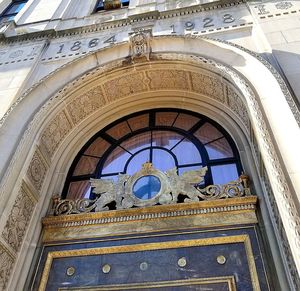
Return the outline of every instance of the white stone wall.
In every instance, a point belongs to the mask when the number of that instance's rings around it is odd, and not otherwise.
[[[19,193],[31,193],[22,179],[26,176],[29,163],[34,169],[36,160],[43,166],[36,174],[46,175],[46,169],[56,166],[51,158],[45,158],[39,139],[43,126],[51,120],[55,114],[55,107],[49,115],[44,108],[45,118],[42,124],[33,124],[36,128],[22,145],[24,153],[18,161],[14,160],[15,166],[8,176],[7,171],[28,125],[35,115],[51,96],[60,96],[60,90],[69,86],[69,91],[73,81],[80,78],[92,69],[125,59],[130,54],[129,37],[137,29],[150,29],[152,33],[151,40],[152,50],[156,53],[165,52],[197,54],[228,65],[245,77],[253,86],[261,98],[259,102],[264,106],[264,113],[268,118],[268,127],[279,151],[279,156],[283,158],[283,171],[288,177],[289,186],[295,190],[295,197],[300,197],[300,168],[296,159],[300,142],[299,129],[292,113],[291,107],[272,74],[257,59],[259,55],[268,59],[288,81],[296,95],[300,100],[300,1],[263,1],[226,5],[220,5],[225,1],[191,0],[182,1],[168,0],[131,0],[130,7],[118,10],[93,13],[96,1],[76,0],[30,0],[11,24],[0,28],[0,120],[0,164],[0,232],[3,229],[14,205]],[[34,250],[33,246],[38,240],[40,228],[35,229],[46,209],[54,188],[59,189],[64,182],[65,172],[52,174],[61,176],[55,186],[49,174],[46,179],[48,184],[40,185],[42,201],[26,195],[36,204],[35,226],[32,222],[27,233],[35,234],[25,237],[26,229],[22,230],[21,237],[26,242],[16,248],[25,252],[19,257],[17,253],[13,260],[21,264],[12,264],[13,272],[19,279],[18,283],[10,281],[11,286],[21,288],[26,280],[22,267],[29,269]],[[208,41],[189,41],[200,37],[217,39],[234,44],[258,54],[253,57],[248,53],[223,43],[213,44]],[[248,114],[259,119],[250,98]],[[292,133],[287,132],[283,123],[278,122],[278,118],[286,118]],[[9,1],[3,0],[0,4],[0,11],[4,10]],[[268,143],[265,147],[264,159],[270,155]],[[266,135],[261,132],[259,143],[264,144]],[[270,175],[275,184],[281,182],[277,176]],[[52,129],[56,131],[60,126],[60,118]],[[176,47],[169,46],[174,36]],[[268,161],[271,174],[273,163]],[[62,140],[67,133],[59,133]],[[256,133],[262,130],[257,124]],[[3,191],[5,185],[11,192]],[[277,196],[283,195],[277,188]],[[3,182],[6,174],[8,183]],[[73,136],[78,136],[74,129]]]
[[[286,77],[299,101],[300,101],[300,21],[300,1],[260,1],[256,3],[251,3],[251,9],[257,22],[264,34],[271,48],[271,52],[281,68],[285,76]]]

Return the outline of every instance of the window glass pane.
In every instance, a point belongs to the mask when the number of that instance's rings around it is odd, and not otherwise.
[[[122,138],[122,137],[131,132],[129,126],[128,128],[128,124],[125,122],[121,122],[112,128],[107,131],[106,133],[113,137],[113,138],[118,139]]]
[[[118,147],[109,155],[108,159],[105,162],[102,172],[102,174],[115,173],[119,173],[124,171],[124,167],[126,162],[131,155],[127,152],[122,149],[123,148]]]
[[[150,161],[150,151],[149,149],[141,152],[134,156],[132,160],[130,162],[127,168],[127,174],[133,175],[134,174],[140,170],[141,170],[143,164]]]
[[[23,8],[26,3],[26,2],[24,3],[18,3],[12,4],[12,6],[7,10],[5,14],[16,14]]]
[[[80,181],[72,182],[70,183],[66,199],[76,199],[89,198],[91,188],[89,180],[82,180],[84,181]]]
[[[129,6],[129,0],[121,0],[122,4],[123,7],[128,6]]]
[[[132,131],[135,131],[139,129],[145,128],[149,126],[149,114],[145,114],[141,115],[128,119],[128,122]]]
[[[238,174],[236,164],[228,164],[224,165],[212,166],[211,169],[213,179],[213,183],[216,184],[225,184],[238,178]]]
[[[144,148],[152,146],[151,145],[151,132],[150,131],[140,134],[137,135],[125,141],[120,145],[127,150],[132,153],[134,153]]]
[[[172,149],[172,151],[176,156],[178,160],[179,165],[186,164],[201,163],[202,161],[201,156],[197,148],[193,143],[186,139],[182,141]]]
[[[104,10],[104,7],[103,0],[99,0],[96,6],[96,10],[95,8],[96,11]]]
[[[174,168],[176,166],[173,158],[167,151],[158,149],[153,149],[153,157],[152,161],[154,168],[164,171]]]
[[[88,148],[84,153],[84,154],[89,155],[100,157],[101,157],[111,144],[101,138],[97,138]]]
[[[171,126],[175,120],[176,116],[177,118],[178,113],[174,112],[157,112],[156,115],[155,125]]]
[[[206,123],[198,129],[194,134],[200,141],[204,144],[211,141],[223,136],[223,134],[212,125],[210,123]]]
[[[207,144],[205,147],[208,153],[210,159],[219,159],[224,158],[233,157],[233,153],[231,147],[226,139],[224,137],[214,142]]]
[[[95,172],[96,167],[99,160],[98,158],[83,156],[82,156],[79,161],[76,167],[73,175],[75,176],[80,175],[91,174]]]
[[[4,16],[0,18],[0,22],[3,23],[10,21],[14,19],[15,15],[11,16]]]
[[[169,131],[153,131],[152,134],[152,145],[155,146],[163,147],[169,149],[170,149],[174,146],[182,139],[183,139],[183,136],[177,133]]]
[[[181,113],[177,118],[174,124],[174,127],[180,128],[186,130],[192,129],[190,128],[195,125],[200,119],[194,116],[193,116],[186,114]]]
[[[161,183],[158,177],[152,175],[148,175],[142,177],[137,180],[133,186],[133,194],[138,198],[144,200],[150,199],[156,196],[159,192],[161,187]]]

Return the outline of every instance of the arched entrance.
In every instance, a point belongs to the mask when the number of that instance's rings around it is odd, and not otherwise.
[[[248,54],[228,45],[201,39],[186,39],[182,42],[181,38],[157,38],[152,42],[153,53],[150,61],[127,63],[121,58],[128,55],[128,45],[123,45],[97,53],[104,65],[93,70],[69,84],[40,109],[29,126],[9,168],[21,172],[17,183],[13,183],[8,174],[3,178],[2,192],[10,188],[13,196],[5,198],[8,206],[4,212],[8,218],[11,209],[15,209],[15,200],[25,196],[33,205],[30,213],[34,208],[38,216],[28,216],[20,237],[11,251],[20,262],[24,262],[26,256],[33,257],[26,245],[31,241],[36,242],[40,234],[40,227],[35,228],[46,211],[50,196],[56,193],[61,193],[66,174],[73,159],[83,145],[95,132],[116,120],[116,116],[120,116],[151,108],[182,108],[203,114],[222,124],[236,142],[246,172],[250,174],[258,194],[262,195],[261,205],[263,220],[268,222],[268,202],[264,204],[264,196],[260,179],[255,164],[255,145],[257,141],[267,174],[276,199],[281,199],[282,195],[286,196],[286,203],[278,205],[281,218],[286,215],[294,218],[284,222],[285,229],[294,257],[297,256],[297,215],[292,197],[293,190],[297,185],[292,181],[287,185],[283,171],[289,172],[295,163],[289,155],[282,166],[272,143],[278,133],[271,135],[268,130],[269,124],[272,132],[279,127],[276,117],[278,109],[283,114],[291,116],[288,127],[295,132],[297,123],[274,76],[260,63]],[[34,111],[18,106],[7,119],[13,118],[13,114],[23,114],[26,120],[31,120]],[[269,82],[272,90],[266,90],[258,76],[251,75],[259,67],[265,74],[265,82]],[[29,94],[30,98],[21,102],[33,102],[39,95],[43,86],[39,85]],[[174,50],[186,53],[163,53],[166,41],[172,41]],[[10,240],[9,229],[4,222],[2,235],[5,241]],[[110,62],[112,50],[118,50],[120,61]],[[63,69],[48,80],[49,84],[70,68]],[[85,59],[86,69],[100,64],[86,64],[95,56],[91,55]],[[285,144],[281,142],[277,145],[283,158]],[[218,63],[221,54],[228,66]],[[262,107],[268,119],[268,125],[263,118]],[[80,70],[80,61],[71,65]],[[278,101],[276,104],[268,101],[270,96]],[[298,145],[298,136],[294,135],[294,144]],[[15,267],[15,274],[20,273],[20,267]],[[15,131],[22,130],[21,126],[16,126]],[[272,229],[267,235],[272,238]],[[271,250],[276,253],[276,244]],[[281,128],[280,134],[287,135]],[[208,55],[215,60],[204,58]],[[35,148],[32,143],[31,139],[35,140]],[[190,53],[196,50],[199,54]],[[10,268],[15,264],[13,259]],[[188,46],[183,42],[190,42]],[[44,95],[51,96],[51,92]],[[289,143],[290,137],[285,142]]]

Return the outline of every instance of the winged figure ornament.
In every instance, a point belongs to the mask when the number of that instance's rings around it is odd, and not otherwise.
[[[116,208],[119,209],[121,208],[121,203],[124,193],[124,185],[129,178],[130,176],[126,174],[120,174],[119,173],[117,182],[115,182],[111,179],[90,179],[91,187],[93,187],[93,193],[101,196],[97,199],[96,204],[96,211],[98,211],[109,210],[108,206],[106,205],[112,202],[116,202]]]
[[[199,184],[204,181],[204,177],[207,171],[207,167],[204,167],[197,170],[192,170],[184,172],[180,177],[177,173],[177,169],[176,167],[170,170],[165,173],[169,180],[171,191],[173,198],[173,202],[176,203],[178,199],[178,195],[181,194],[186,196],[189,198],[185,198],[184,202],[195,201],[199,201],[198,197],[200,193],[193,185]]]
[[[114,204],[116,209],[126,209],[134,207],[141,207],[170,204],[174,204],[182,202],[177,196],[182,195],[185,197],[183,202],[195,202],[245,196],[251,195],[249,184],[249,177],[243,174],[236,180],[223,185],[210,185],[200,189],[199,185],[203,182],[208,169],[207,167],[186,171],[182,175],[178,175],[178,169],[174,168],[164,172],[154,168],[152,164],[148,162],[143,165],[142,169],[132,176],[125,174],[119,174],[117,180],[107,179],[90,179],[90,183],[92,188],[92,192],[96,195],[96,199],[92,200],[86,198],[73,200],[69,199],[62,200],[58,197],[53,197],[53,215],[60,215],[95,211],[102,211],[109,210]],[[155,178],[155,181],[159,180],[159,189],[155,195],[147,199],[137,197],[134,189],[136,184],[141,180],[151,176]]]

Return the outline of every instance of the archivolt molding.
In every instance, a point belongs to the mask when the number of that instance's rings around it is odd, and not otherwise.
[[[258,60],[270,71],[277,81],[286,100],[293,114],[296,121],[300,128],[300,111],[284,80],[278,72],[271,64],[258,54],[250,50],[236,44],[228,42],[228,41],[218,39],[217,41],[218,41],[237,48],[247,53],[252,56]],[[202,37],[208,39],[210,38]]]
[[[212,72],[207,74],[200,74],[196,72],[188,72],[188,70],[161,70],[160,75],[161,81],[166,80],[164,84],[160,83],[158,75],[153,76],[147,72],[134,71],[129,79],[126,74],[127,83],[138,81],[139,88],[133,87],[129,84],[126,90],[122,87],[124,80],[115,78],[115,87],[117,91],[111,94],[105,86],[105,82],[99,86],[95,86],[85,94],[79,95],[74,94],[82,85],[96,78],[104,72],[110,72],[114,68],[120,68],[125,64],[121,60],[96,69],[80,77],[62,89],[41,108],[27,128],[3,180],[0,193],[4,193],[6,186],[5,181],[10,174],[18,157],[22,154],[25,144],[30,142],[30,138],[39,128],[48,112],[63,101],[65,102],[63,110],[58,112],[55,116],[46,126],[40,136],[40,146],[44,148],[39,154],[45,153],[49,156],[44,159],[50,161],[56,150],[65,138],[71,131],[73,127],[104,106],[121,98],[134,94],[138,94],[146,90],[153,90],[169,89],[181,83],[183,90],[190,90],[213,99],[225,105],[238,115],[248,130],[250,123],[247,110],[249,110],[260,143],[260,147],[273,187],[275,196],[293,254],[296,261],[300,259],[300,219],[288,185],[282,169],[257,98],[247,82],[233,70],[212,60],[197,56],[172,54],[152,54],[152,60],[166,60],[181,61],[208,69]],[[37,190],[41,191],[46,171],[40,178],[36,178],[32,181]],[[226,81],[220,82],[220,75],[227,78],[242,92],[243,96]],[[30,165],[34,165],[37,157],[34,153]],[[8,219],[14,215],[14,206]],[[199,81],[207,85],[202,87],[197,82]],[[18,203],[19,195],[14,203]],[[176,76],[178,83],[173,81]],[[219,71],[219,76],[213,73]],[[25,231],[21,234],[23,240]],[[40,167],[35,164],[35,169]],[[42,158],[41,163],[45,164]],[[23,227],[27,228],[28,223]]]

